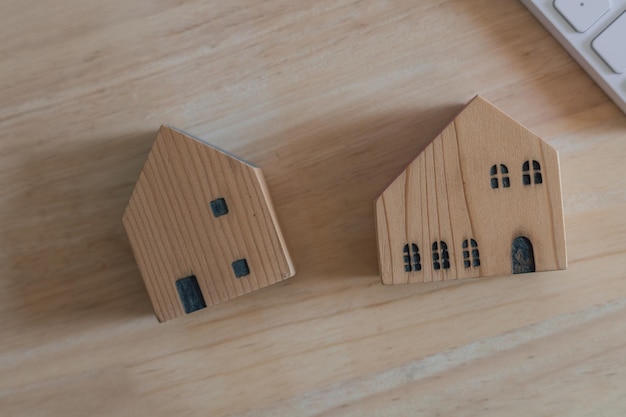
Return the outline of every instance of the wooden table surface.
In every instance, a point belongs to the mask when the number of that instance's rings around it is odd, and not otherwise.
[[[626,118],[517,0],[355,0],[281,1],[67,0],[60,2],[4,0],[0,17],[0,407],[1,416],[453,416],[624,416],[626,407]],[[464,103],[476,94],[482,95],[545,139],[560,152],[569,267],[566,271],[385,288],[379,284],[372,200]],[[172,124],[262,166],[298,272],[294,278],[193,315],[158,325],[121,224],[122,213],[160,124]]]

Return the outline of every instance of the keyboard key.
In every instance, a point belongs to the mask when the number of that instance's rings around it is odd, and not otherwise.
[[[609,66],[613,72],[620,74],[626,72],[626,12],[623,13],[592,41],[592,47],[595,51],[605,62]]]
[[[554,5],[558,4],[564,10],[568,10],[561,0],[520,0],[538,19],[545,27],[567,50],[572,56],[616,103],[626,115],[626,66],[624,62],[626,58],[626,36],[622,30],[626,16],[621,16],[626,10],[626,0],[609,0],[610,10],[596,20],[597,16],[606,8],[606,3],[590,20],[595,22],[586,32],[582,34],[573,29],[563,15],[568,15],[567,11],[560,12]],[[590,4],[589,0],[578,0],[578,7],[586,7]],[[589,24],[581,24],[579,29],[584,29]],[[623,71],[616,75],[615,71]],[[569,4],[576,4],[571,0]]]
[[[606,13],[610,10],[610,4],[609,0],[554,0],[554,6],[559,12],[577,32],[584,33]]]

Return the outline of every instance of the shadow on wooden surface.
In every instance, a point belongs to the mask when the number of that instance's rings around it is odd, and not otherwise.
[[[353,111],[348,110],[345,115],[338,114],[331,120],[315,120],[285,132],[277,140],[281,145],[273,155],[260,156],[255,162],[264,169],[281,223],[296,266],[296,279],[307,277],[318,280],[359,277],[378,277],[378,264],[373,209],[373,201],[382,191],[418,154],[462,107],[463,103],[440,108],[411,110],[401,113],[376,115],[355,120]]]
[[[73,140],[74,146],[34,148],[22,153],[19,164],[11,173],[14,186],[9,206],[2,211],[0,221],[8,225],[0,241],[11,265],[6,269],[11,272],[1,278],[13,286],[12,297],[3,307],[10,310],[16,325],[36,329],[75,320],[93,322],[118,318],[150,315],[151,308],[133,259],[121,222],[121,216],[154,137],[154,132],[121,138],[92,141]]]

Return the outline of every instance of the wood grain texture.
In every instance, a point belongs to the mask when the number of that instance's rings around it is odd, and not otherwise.
[[[377,0],[259,1],[170,0],[29,2],[5,0],[0,18],[0,272],[0,416],[22,417],[147,416],[408,416],[622,416],[626,394],[623,347],[626,343],[626,163],[626,118],[518,1],[468,0],[381,1]],[[380,284],[372,201],[478,92],[559,150],[569,268],[563,271],[385,287]],[[298,275],[206,310],[159,325],[120,220],[161,124],[171,124],[262,167]]]
[[[123,222],[156,314],[160,322],[186,314],[175,285],[178,280],[193,276],[198,282],[202,304],[214,305],[275,283],[294,275],[295,271],[284,241],[261,169],[174,129],[162,125],[123,216]],[[243,262],[247,270],[240,274],[235,271],[234,262]],[[212,204],[217,204],[220,211],[213,211]]]
[[[375,203],[375,211],[380,269],[383,284],[436,281],[452,279],[565,269],[567,265],[558,152],[552,147],[481,97],[475,97],[383,192]]]

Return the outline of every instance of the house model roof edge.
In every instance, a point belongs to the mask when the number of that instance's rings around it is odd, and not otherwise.
[[[529,132],[543,141],[548,148],[558,155],[558,151],[554,147],[549,144],[540,136],[536,134],[526,126],[520,123],[508,114],[479,94],[476,94],[472,99],[449,119],[444,125],[418,153],[405,165],[398,172],[382,189],[376,196],[374,199],[374,203],[380,199],[385,192],[394,182],[415,160],[422,153],[430,146],[437,137],[441,135],[446,128],[452,123],[473,103],[477,100],[483,101],[496,109],[503,115],[520,125]]]
[[[217,146],[212,144],[205,140],[187,132],[174,126],[168,125],[162,125],[159,130],[165,128],[170,129],[184,135],[197,141],[207,146],[216,151],[234,159],[240,162],[253,168],[258,168],[258,166],[236,155]]]

